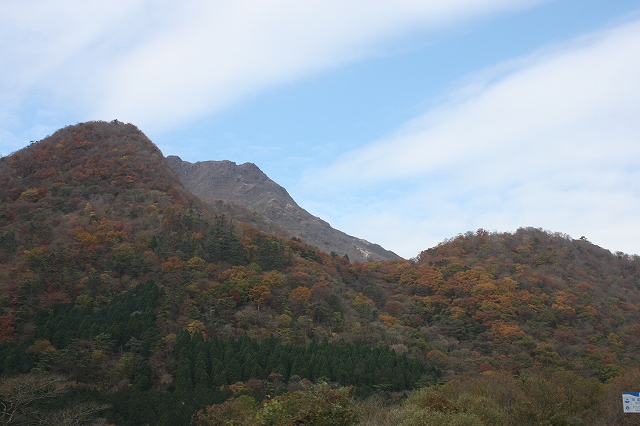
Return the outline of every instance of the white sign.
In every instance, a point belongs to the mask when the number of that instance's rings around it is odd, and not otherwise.
[[[622,392],[623,412],[626,413],[640,413],[640,392]]]

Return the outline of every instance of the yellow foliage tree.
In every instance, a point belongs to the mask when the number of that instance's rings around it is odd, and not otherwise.
[[[289,295],[289,299],[298,301],[299,302],[305,304],[309,303],[312,293],[310,289],[302,286],[298,286],[298,287],[292,290]]]
[[[200,271],[204,269],[207,265],[206,261],[198,256],[195,256],[188,260],[186,264],[187,268]]]
[[[282,286],[284,281],[282,275],[277,271],[270,271],[265,273],[262,280],[262,284],[270,288],[274,288]]]

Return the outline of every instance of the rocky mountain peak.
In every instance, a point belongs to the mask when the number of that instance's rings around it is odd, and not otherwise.
[[[186,188],[205,201],[225,200],[246,206],[290,232],[285,237],[295,236],[327,252],[334,252],[341,255],[347,254],[350,259],[363,261],[395,259],[400,258],[396,254],[368,241],[350,236],[333,228],[326,222],[301,208],[284,188],[272,180],[253,163],[246,163],[239,165],[229,160],[190,163],[176,156],[167,156],[167,162],[180,178]]]

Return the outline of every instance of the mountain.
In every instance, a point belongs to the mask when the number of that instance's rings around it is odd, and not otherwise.
[[[223,200],[246,206],[268,219],[273,225],[265,228],[258,226],[262,231],[275,232],[284,237],[297,237],[314,246],[328,253],[333,252],[340,255],[347,254],[350,260],[371,261],[400,259],[396,254],[368,241],[351,236],[333,228],[325,221],[312,215],[297,204],[284,188],[273,181],[252,163],[237,164],[230,161],[206,161],[194,163],[187,162],[176,156],[167,156],[168,163],[178,175],[185,187],[205,201]]]
[[[436,368],[402,356],[381,342],[343,341],[335,337],[350,330],[355,313],[350,301],[350,293],[338,270],[350,271],[352,264],[342,256],[332,256],[296,239],[285,239],[258,231],[235,214],[247,215],[246,207],[218,201],[207,206],[184,187],[156,146],[135,126],[114,121],[82,123],[64,128],[0,160],[0,419],[16,416],[55,418],[106,410],[106,419],[115,424],[187,424],[195,410],[232,395],[230,386],[249,379],[260,395],[269,389],[283,390],[280,378],[292,386],[337,374],[367,391],[378,383],[374,375],[355,376],[329,366],[348,365],[349,358],[365,355],[370,366],[380,369],[389,362],[402,371],[402,380],[394,380],[394,389],[409,389],[423,376],[437,378]],[[37,401],[63,394],[57,388],[72,395],[41,406]],[[10,398],[28,393],[30,406],[16,405]],[[313,359],[332,359],[316,366]],[[325,345],[314,344],[328,338]]]
[[[239,216],[254,215],[245,207],[222,200],[206,204],[185,187],[156,146],[136,126],[113,121],[83,123],[67,127],[0,160],[0,418],[43,424],[66,424],[57,419],[74,417],[80,425],[99,412],[109,423],[118,425],[265,424],[311,423],[308,417],[337,419],[333,424],[354,424],[361,415],[364,424],[585,425],[629,425],[619,408],[621,392],[635,389],[640,378],[640,257],[606,251],[585,239],[535,228],[521,228],[510,234],[478,230],[458,235],[422,252],[417,258],[354,263],[299,241],[259,231]]]

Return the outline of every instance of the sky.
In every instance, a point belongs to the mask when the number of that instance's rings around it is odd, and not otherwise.
[[[300,206],[346,233],[374,242],[408,259],[455,235],[479,229],[510,233],[521,227],[534,227],[587,239],[613,252],[640,254],[640,0],[400,0],[388,1],[366,0],[173,1],[165,0],[0,0],[0,153],[7,155],[70,124],[92,120],[131,122],[140,128],[166,155],[177,155],[186,161],[226,160],[255,163],[272,179],[286,188]]]

